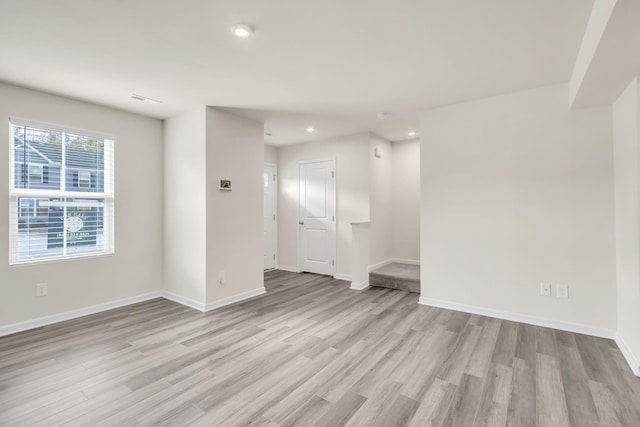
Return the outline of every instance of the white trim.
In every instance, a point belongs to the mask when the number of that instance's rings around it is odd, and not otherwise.
[[[297,267],[282,265],[277,265],[276,269],[279,270],[291,272],[295,273],[299,273],[300,271]]]
[[[163,298],[197,310],[203,312],[209,311],[267,293],[265,287],[261,287],[231,297],[205,304],[201,302],[164,290],[155,291],[131,297],[78,309],[56,314],[7,325],[0,327],[0,337],[73,319],[101,312],[158,298]]]
[[[267,162],[265,160],[264,165],[274,168],[274,173],[275,177],[274,182],[274,191],[275,195],[274,200],[274,207],[275,221],[274,232],[275,236],[274,241],[275,246],[274,251],[275,256],[274,263],[274,267],[267,270],[272,270],[277,269],[278,263],[278,245],[279,241],[278,236],[278,225],[279,221],[278,202],[278,167],[277,163]]]
[[[17,197],[46,198],[71,198],[94,199],[107,199],[114,198],[114,194],[105,192],[86,192],[70,191],[56,190],[38,189],[29,188],[25,189],[15,189],[11,190],[11,195]],[[47,206],[58,206],[52,203]]]
[[[100,304],[56,314],[7,325],[0,327],[0,336],[3,336],[36,328],[97,313],[157,298],[164,296],[162,291],[154,291],[148,293]]]
[[[370,287],[368,279],[367,281],[361,283],[359,282],[352,282],[350,288],[350,289],[354,290],[358,290],[358,291],[366,289]]]
[[[391,258],[386,260],[385,260],[375,264],[368,266],[368,271],[370,272],[374,270],[392,263],[396,263],[412,265],[420,265],[420,261],[418,260],[413,260],[397,258]]]
[[[158,298],[164,298],[203,312],[212,310],[265,294],[266,290],[263,286],[231,297],[205,304],[165,290],[161,290],[74,310],[7,325],[0,327],[0,337],[73,319]],[[619,333],[609,329],[580,324],[549,319],[491,309],[424,297],[420,297],[419,304],[481,315],[529,324],[606,338],[614,339],[625,359],[636,376],[640,377],[640,362]],[[369,287],[368,281],[362,283],[352,282],[350,288],[354,290],[363,290]]]
[[[396,263],[412,265],[420,265],[420,261],[418,260],[403,259],[397,258],[393,258],[392,257],[391,262]]]
[[[469,305],[453,302],[424,297],[420,297],[419,304],[470,313],[528,324],[556,329],[610,339],[614,339],[617,334],[614,330],[589,325],[544,318],[522,314]]]
[[[279,257],[278,249],[279,247],[279,234],[278,230],[279,218],[278,202],[279,196],[279,187],[278,183],[279,179],[278,164],[274,163],[266,162],[269,164],[274,166],[275,176],[275,187],[274,191],[275,193],[274,208],[276,217],[275,224],[275,231],[274,229],[275,237],[275,243],[274,254],[275,252],[274,268],[278,265]]]
[[[628,364],[633,372],[636,376],[640,377],[640,362],[629,346],[626,343],[618,331],[615,336],[615,341]]]
[[[162,296],[164,298],[180,304],[197,310],[202,312],[206,312],[206,304],[202,302],[168,291],[164,290],[160,291]]]
[[[266,292],[265,286],[258,288],[245,292],[230,297],[215,301],[207,303],[204,311],[208,312],[209,311],[229,305],[267,293]]]
[[[352,281],[352,275],[343,274],[339,273],[336,273],[333,275],[334,279],[349,281]]]
[[[394,261],[390,260],[392,259],[387,259],[387,260],[379,262],[375,264],[368,266],[368,272],[370,272],[379,268],[387,265]]]

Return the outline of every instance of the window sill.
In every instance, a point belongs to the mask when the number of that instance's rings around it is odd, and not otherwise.
[[[85,254],[79,254],[71,256],[63,256],[57,257],[43,258],[21,261],[10,261],[9,266],[12,267],[30,266],[42,264],[47,264],[65,262],[80,260],[90,259],[111,257],[115,255],[115,250],[110,252],[93,253]]]

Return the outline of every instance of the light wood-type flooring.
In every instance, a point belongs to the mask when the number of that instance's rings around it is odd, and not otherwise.
[[[275,271],[265,274],[268,295],[204,314],[162,298],[10,336],[0,338],[0,425],[129,426],[133,425],[260,426],[430,426],[598,426],[640,426],[640,379],[634,377],[613,341],[458,312],[417,305],[418,294],[380,288],[352,291],[346,282],[315,275]]]

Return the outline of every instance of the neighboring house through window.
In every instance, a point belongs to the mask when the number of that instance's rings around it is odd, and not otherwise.
[[[92,175],[90,171],[81,170],[77,172],[77,181],[78,185],[76,185],[80,188],[91,188],[92,186]]]
[[[28,167],[29,175],[28,179],[29,183],[43,183],[43,166],[38,164],[29,164]]]
[[[109,254],[114,252],[114,207],[113,162],[114,138],[92,132],[80,131],[13,118],[10,121],[11,138],[10,163],[10,264],[17,264],[56,259]]]

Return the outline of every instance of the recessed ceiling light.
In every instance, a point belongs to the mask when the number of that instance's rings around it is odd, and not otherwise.
[[[234,24],[231,28],[232,33],[236,36],[242,38],[247,38],[251,35],[252,35],[254,31],[252,27],[246,24],[238,23]]]
[[[306,131],[310,133],[315,132],[315,128],[311,126],[310,126],[306,128]]]
[[[413,131],[409,131],[408,134],[408,136],[416,136],[417,134],[417,132],[412,130]]]
[[[377,118],[380,119],[386,119],[390,117],[391,115],[390,113],[386,112],[380,112],[378,113],[377,114]]]
[[[153,99],[140,95],[136,94],[132,94],[131,97],[133,99],[139,101],[155,103],[161,103],[161,101]]]

